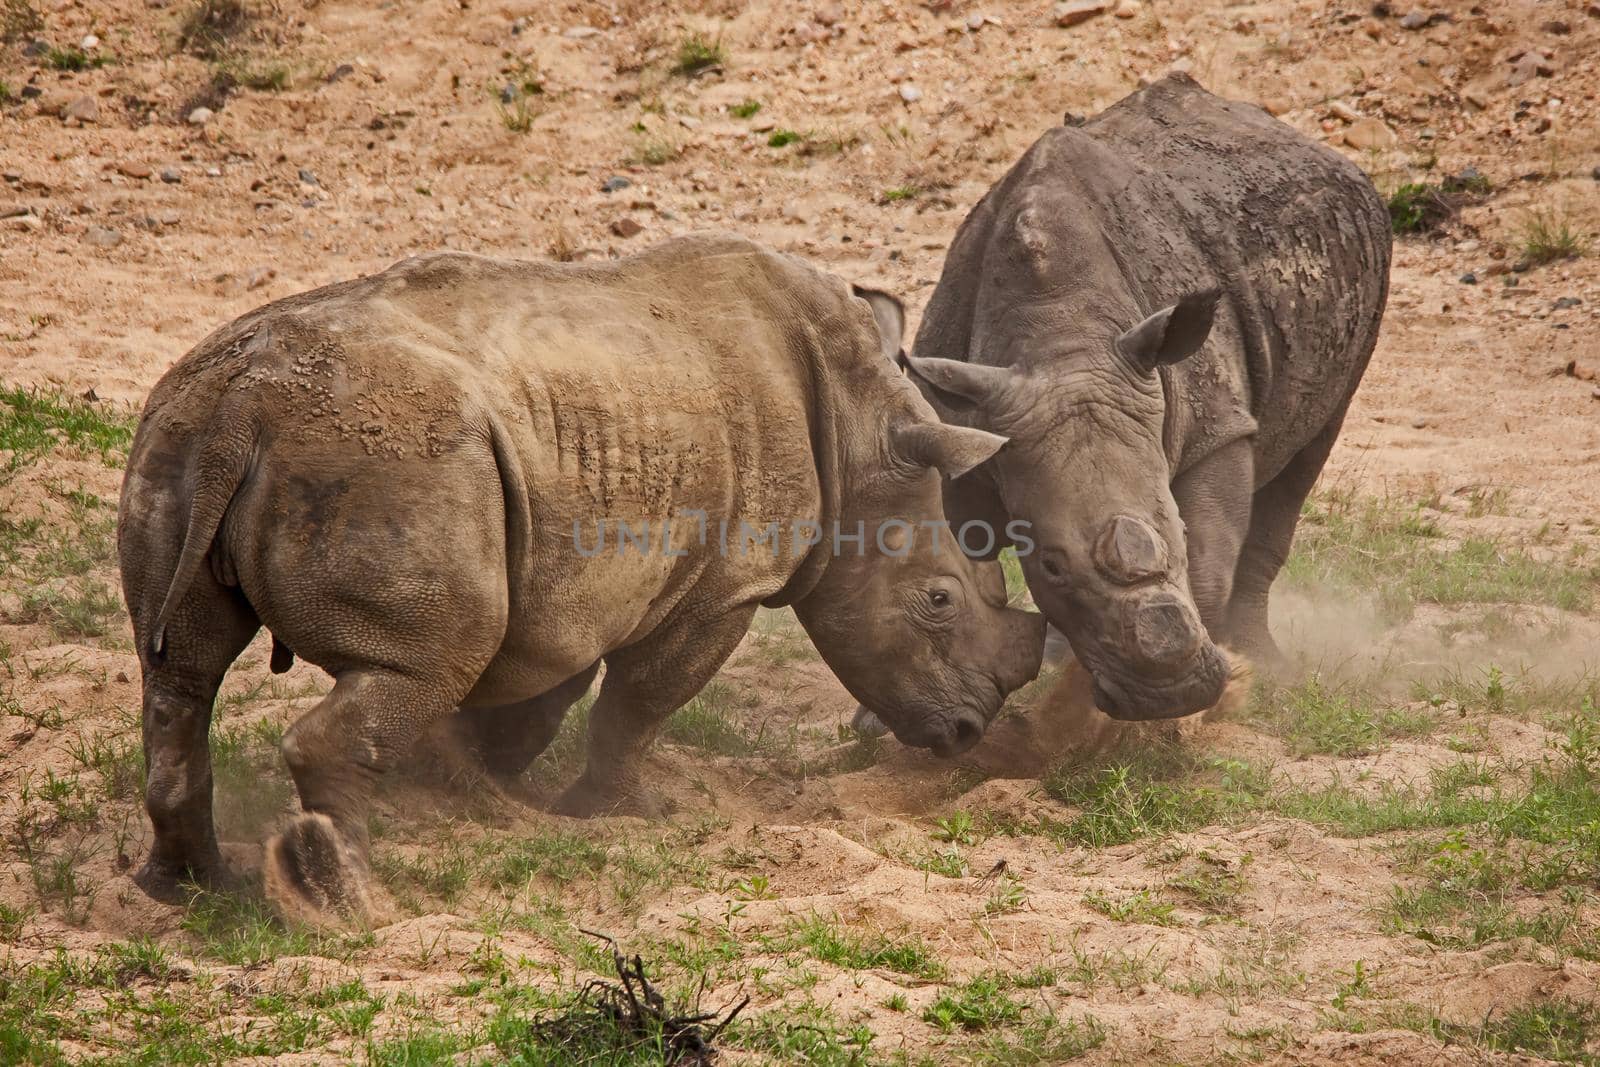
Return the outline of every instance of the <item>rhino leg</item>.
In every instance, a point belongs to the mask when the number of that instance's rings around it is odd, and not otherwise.
[[[417,678],[386,669],[368,668],[341,671],[333,690],[286,732],[280,747],[298,789],[303,813],[267,844],[263,873],[267,896],[284,917],[313,926],[336,926],[366,917],[368,910],[367,814],[369,797],[379,777],[394,766],[432,721],[451,710],[465,693],[435,678]]]
[[[506,781],[518,779],[536,757],[546,749],[556,735],[570,707],[588,691],[599,669],[599,662],[548,692],[527,700],[500,706],[463,708],[460,714],[460,733],[491,775]]]
[[[652,636],[606,656],[606,675],[589,718],[587,770],[559,799],[551,810],[564,815],[587,817],[609,813],[662,814],[662,806],[641,789],[640,775],[644,756],[663,722],[709,682],[745,634],[756,610],[751,606],[736,608],[699,625],[670,621]],[[679,608],[680,613],[694,620],[695,612]]]
[[[1293,457],[1287,466],[1271,481],[1256,492],[1252,503],[1250,528],[1237,567],[1225,631],[1230,644],[1257,660],[1268,664],[1284,658],[1270,633],[1268,605],[1270,588],[1289,553],[1302,507],[1328,458],[1341,427],[1345,410],[1341,410],[1322,432]]]
[[[1175,479],[1171,488],[1186,530],[1188,577],[1195,608],[1213,641],[1220,639],[1226,621],[1235,572],[1250,520],[1253,460],[1251,441],[1241,438],[1217,450]]]
[[[219,888],[230,880],[219,850],[213,818],[213,781],[208,734],[216,695],[227,668],[249,642],[259,626],[253,614],[235,595],[205,576],[192,587],[180,611],[167,629],[163,653],[143,655],[142,735],[146,772],[145,805],[152,822],[153,841],[150,853],[134,880],[152,898],[168,901],[180,900],[184,881]]]

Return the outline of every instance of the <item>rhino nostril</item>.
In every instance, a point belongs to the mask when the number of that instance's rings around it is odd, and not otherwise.
[[[1099,570],[1113,580],[1123,584],[1131,584],[1163,573],[1166,567],[1167,547],[1158,533],[1147,522],[1131,516],[1118,515],[1108,523],[1094,547],[1094,559]]]
[[[955,740],[958,745],[965,746],[975,743],[982,735],[982,728],[974,722],[963,717],[955,723]]]

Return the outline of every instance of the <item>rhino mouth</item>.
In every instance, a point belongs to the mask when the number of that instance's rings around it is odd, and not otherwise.
[[[1091,694],[1096,707],[1112,718],[1124,721],[1150,721],[1183,717],[1216,705],[1225,690],[1229,674],[1227,663],[1215,646],[1208,643],[1197,652],[1172,681],[1152,682],[1137,678],[1125,681],[1102,670],[1092,670]]]

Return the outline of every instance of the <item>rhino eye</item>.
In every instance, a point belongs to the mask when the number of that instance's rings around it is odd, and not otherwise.
[[[944,608],[949,606],[951,602],[950,595],[946,591],[937,589],[929,592],[929,598],[932,605],[937,608]]]

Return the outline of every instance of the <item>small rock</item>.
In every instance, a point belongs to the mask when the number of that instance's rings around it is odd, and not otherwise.
[[[298,168],[298,179],[304,183],[315,186],[319,186],[320,182],[316,176],[311,170],[304,168]]]
[[[116,677],[116,681],[121,684],[130,684],[130,679],[128,674],[124,671],[118,671]]]
[[[1469,271],[1460,276],[1459,280],[1462,284],[1471,285],[1475,285],[1479,282],[1475,273]]]
[[[915,103],[921,100],[923,95],[921,90],[915,85],[909,82],[904,82],[899,85],[898,91],[901,98],[905,103],[910,104]]]
[[[124,236],[116,230],[106,227],[95,225],[88,228],[83,237],[84,242],[94,247],[109,249],[114,248],[124,242]]]
[[[1396,133],[1382,121],[1374,118],[1363,118],[1349,126],[1344,132],[1343,137],[1346,145],[1361,151],[1379,151],[1392,148],[1399,142]]]
[[[62,111],[63,120],[76,120],[82,123],[93,123],[99,121],[99,106],[96,98],[89,95],[83,95],[74,99]]]
[[[164,226],[175,226],[182,220],[181,213],[174,209],[167,209],[162,211],[158,217],[159,222]]]
[[[153,170],[147,165],[139,163],[125,162],[117,165],[117,171],[127,177],[143,180],[149,178]]]
[[[1350,105],[1342,101],[1336,100],[1327,105],[1329,112],[1335,117],[1347,123],[1355,123],[1363,118],[1360,112]]]
[[[607,193],[615,192],[629,187],[633,184],[630,179],[619,175],[607,178],[601,185],[601,191]]]
[[[1569,297],[1561,297],[1556,300],[1552,306],[1554,310],[1564,310],[1580,306],[1582,302],[1581,298]]]
[[[42,219],[38,216],[30,214],[8,216],[4,220],[5,224],[9,229],[33,232],[39,231],[43,227]]]
[[[563,37],[575,40],[588,39],[601,33],[600,29],[585,25],[580,25],[569,28],[563,32]]]
[[[1557,36],[1564,36],[1571,33],[1571,27],[1569,23],[1561,20],[1551,20],[1542,24],[1541,29],[1546,33]]]
[[[203,126],[210,122],[214,117],[215,113],[212,109],[205,107],[198,107],[191,111],[187,117],[187,122],[192,125]]]
[[[1131,19],[1137,16],[1142,8],[1138,0],[1121,0],[1113,11],[1114,16],[1121,19]]]
[[[1051,17],[1055,25],[1062,27],[1068,27],[1076,25],[1105,12],[1111,5],[1103,0],[1063,0],[1054,6]]]
[[[1591,172],[1592,178],[1596,181],[1600,181],[1600,165],[1596,165]]]
[[[643,225],[629,217],[624,217],[612,222],[610,229],[616,236],[626,239],[633,237],[644,231]]]
[[[501,103],[506,104],[512,104],[517,98],[518,94],[518,90],[515,85],[508,83],[502,87],[499,96]]]
[[[1416,429],[1422,429],[1427,427],[1428,423],[1426,418],[1422,416],[1416,416],[1411,421],[1411,426]]]
[[[1536,51],[1531,50],[1524,53],[1514,62],[1506,83],[1509,88],[1521,85],[1535,77],[1551,77],[1554,73],[1554,66]]]
[[[86,52],[90,51],[98,47],[100,40],[98,36],[94,34],[88,34],[80,41],[80,49]]]
[[[180,170],[174,167],[166,167],[161,170],[159,176],[161,181],[168,184],[177,184],[182,182],[182,175]]]
[[[1460,253],[1469,253],[1477,251],[1482,246],[1478,240],[1468,240],[1461,241],[1456,243],[1455,250]]]
[[[257,267],[250,271],[246,279],[246,290],[254,290],[267,284],[277,276],[275,269],[268,267]]]
[[[966,24],[967,29],[971,32],[976,32],[980,30],[985,23],[985,16],[981,14],[975,13],[968,17]]]
[[[1417,30],[1428,26],[1430,22],[1430,15],[1420,10],[1414,10],[1400,19],[1399,24],[1405,30]]]
[[[324,80],[328,84],[333,84],[355,73],[355,67],[349,63],[341,63],[328,73]]]

